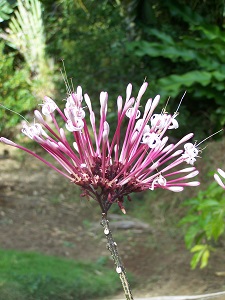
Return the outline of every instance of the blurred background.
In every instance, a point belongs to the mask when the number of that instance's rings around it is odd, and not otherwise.
[[[199,141],[224,127],[225,121],[225,14],[225,0],[123,0],[56,0],[23,0],[14,1],[0,0],[0,103],[32,121],[33,111],[46,95],[53,98],[60,106],[67,92],[62,74],[64,62],[67,75],[75,87],[81,85],[84,92],[89,94],[94,108],[99,109],[99,93],[106,90],[109,94],[109,109],[108,120],[113,126],[116,115],[114,109],[118,94],[124,96],[127,84],[132,82],[135,96],[144,80],[150,83],[145,98],[160,94],[162,99],[158,113],[170,97],[167,112],[174,113],[185,91],[186,95],[179,110],[179,128],[174,137],[179,138],[192,131]],[[97,231],[100,214],[94,204],[79,199],[79,191],[46,168],[23,154],[1,145],[0,224],[1,233],[0,244],[2,251],[0,258],[0,300],[15,299],[93,299],[107,294],[115,295],[120,288],[119,279],[106,268],[112,267],[99,226]],[[224,140],[219,133],[202,154],[202,159],[198,167],[202,173],[199,178],[203,183],[199,195],[193,188],[181,195],[170,194],[160,191],[136,195],[128,206],[129,217],[125,216],[124,220],[144,223],[121,229],[117,222],[121,222],[119,209],[114,208],[112,220],[117,226],[116,236],[121,244],[121,251],[138,296],[185,293],[214,291],[224,288],[225,263],[224,258],[224,234],[225,200],[222,189],[213,183],[212,175],[216,168],[224,166]],[[19,138],[21,117],[0,107],[0,134],[10,138]],[[91,262],[87,265],[82,265],[87,259]],[[40,253],[54,256],[42,257]],[[180,204],[186,198],[185,206]],[[109,299],[117,299],[111,295]],[[208,260],[211,253],[212,260]]]
[[[59,100],[64,98],[66,93],[65,84],[59,71],[62,67],[62,59],[64,61],[68,78],[72,78],[74,86],[82,85],[84,91],[88,92],[93,102],[98,106],[99,93],[103,90],[109,92],[112,108],[118,95],[124,95],[126,85],[130,82],[138,89],[144,80],[149,82],[148,96],[162,95],[163,103],[170,97],[169,110],[175,109],[186,89],[187,94],[182,104],[180,119],[198,134],[209,134],[222,127],[225,121],[224,83],[225,78],[224,21],[224,0],[165,1],[135,0],[116,1],[112,0],[100,1],[83,0],[57,1],[12,1],[0,0],[0,33],[1,41],[0,45],[1,57],[0,73],[1,85],[1,102],[6,106],[18,112],[25,114],[35,107],[43,99],[44,94]],[[0,130],[9,129],[20,120],[18,116],[12,115],[7,119],[5,111],[0,110],[1,117]]]

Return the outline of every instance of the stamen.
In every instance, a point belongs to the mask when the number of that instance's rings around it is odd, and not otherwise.
[[[23,116],[19,113],[15,111],[8,108],[0,103],[0,106],[9,111],[13,113],[18,115],[19,116],[23,119],[29,124],[29,121]]]
[[[162,109],[161,115],[168,113],[166,111],[166,109],[170,99],[170,96],[167,100],[165,107]]]
[[[63,67],[63,71],[61,68],[60,70],[62,77],[66,87],[67,93],[69,95],[71,95],[73,91],[73,89],[72,89],[71,89],[67,75],[65,67],[64,61],[65,60],[61,59]],[[73,86],[71,87],[73,88]]]
[[[224,130],[222,129],[218,131],[209,136],[197,144],[196,143],[196,147],[197,147],[204,142],[213,136],[217,134],[222,131]]]
[[[178,105],[177,109],[174,113],[173,115],[174,119],[178,114],[178,111],[184,98],[186,94],[186,91],[185,91]]]

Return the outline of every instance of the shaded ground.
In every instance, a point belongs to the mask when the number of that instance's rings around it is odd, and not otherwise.
[[[6,249],[29,250],[71,258],[91,260],[104,259],[109,256],[100,224],[100,211],[94,202],[89,202],[84,198],[79,198],[79,192],[63,178],[52,170],[27,155],[22,154],[16,150],[0,145],[0,232],[0,247]],[[163,295],[198,294],[225,290],[225,277],[216,275],[219,272],[225,272],[225,249],[223,245],[214,253],[207,269],[191,271],[189,266],[190,255],[185,248],[182,236],[168,227],[168,230],[141,226],[127,229],[115,228],[114,233],[115,239],[118,243],[120,252],[127,269],[135,275],[137,283],[133,290],[136,297]],[[113,216],[112,220],[121,221],[121,217]],[[219,151],[217,145],[212,151]],[[4,149],[9,149],[9,153],[4,153]],[[128,217],[122,217],[126,220],[133,220]],[[212,159],[206,163],[214,163]],[[224,149],[222,143],[219,148]],[[121,293],[118,298],[123,298]],[[107,264],[112,265],[111,260]],[[113,299],[117,299],[116,295]]]

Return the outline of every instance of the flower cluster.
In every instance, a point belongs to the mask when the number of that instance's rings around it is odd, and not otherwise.
[[[81,187],[84,195],[94,198],[100,204],[102,211],[106,213],[112,204],[116,202],[124,213],[124,196],[130,197],[130,193],[144,191],[142,190],[161,188],[176,192],[182,191],[185,186],[199,186],[199,181],[189,181],[199,173],[193,165],[198,155],[198,148],[189,142],[194,134],[190,133],[174,144],[170,144],[166,135],[168,131],[178,128],[177,113],[169,114],[164,111],[158,114],[153,113],[160,100],[159,94],[153,99],[147,100],[141,114],[139,108],[141,99],[148,85],[145,81],[141,87],[136,98],[132,97],[132,84],[127,85],[126,98],[123,102],[121,95],[117,99],[117,122],[111,139],[109,138],[110,126],[107,120],[107,111],[108,95],[105,91],[100,93],[100,118],[97,127],[96,122],[96,116],[93,110],[91,101],[87,93],[83,96],[81,87],[77,88],[76,92],[71,93],[66,102],[63,112],[51,98],[45,97],[42,107],[42,113],[36,109],[34,113],[37,121],[32,125],[24,124],[22,132],[37,143],[56,160],[61,167],[54,165],[30,150],[3,137],[0,138],[1,142],[17,147],[29,153],[43,162]],[[73,136],[75,142],[71,146],[66,136],[68,130]],[[56,113],[61,117],[64,125],[60,128]],[[180,167],[185,161],[191,167]],[[90,121],[86,117],[88,110]]]

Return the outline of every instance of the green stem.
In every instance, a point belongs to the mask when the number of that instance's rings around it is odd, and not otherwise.
[[[109,227],[109,222],[105,213],[102,213],[102,218],[101,225],[102,225],[104,229],[104,233],[106,237],[107,241],[107,247],[110,252],[116,266],[116,272],[119,274],[120,278],[124,291],[125,295],[127,300],[133,300],[133,298],[129,284],[126,274],[126,272],[121,260],[121,259],[118,253],[117,246],[117,245],[113,238],[112,233]]]

